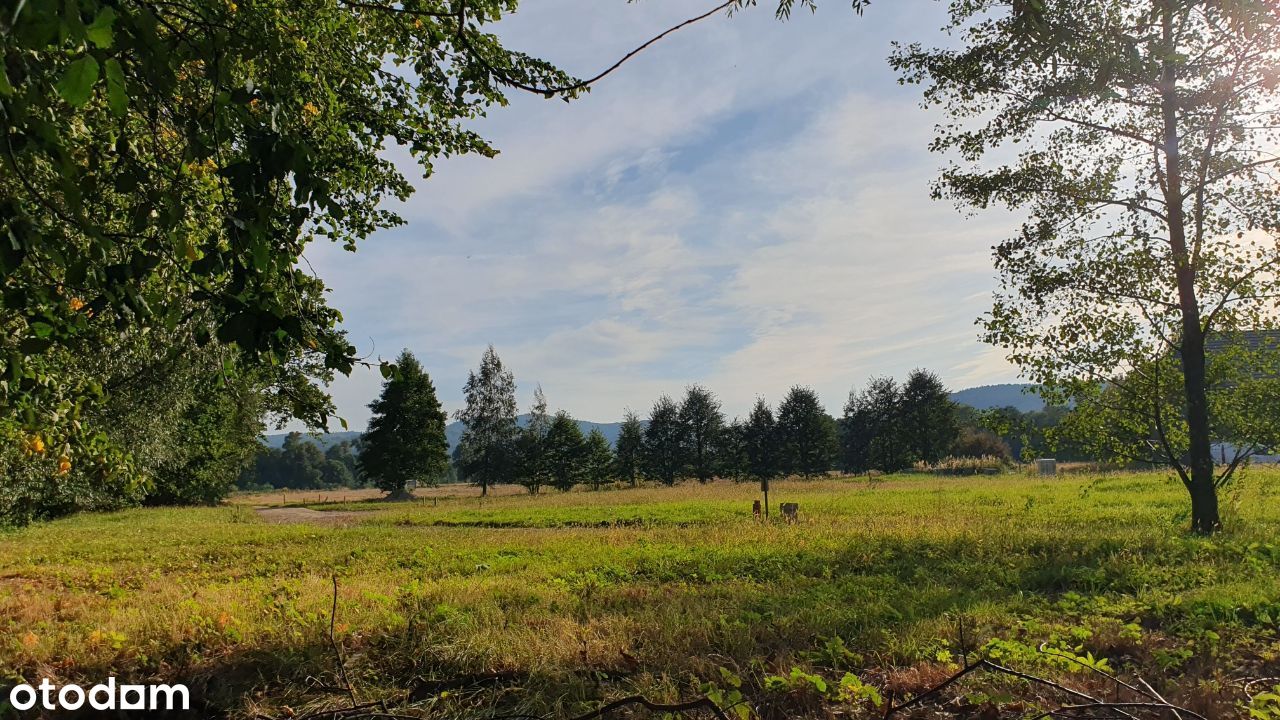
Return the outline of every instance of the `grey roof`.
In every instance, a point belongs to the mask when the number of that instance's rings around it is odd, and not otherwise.
[[[1280,330],[1250,330],[1228,333],[1215,332],[1208,335],[1205,340],[1206,355],[1220,352],[1229,347],[1243,347],[1249,350],[1268,349],[1280,349]]]

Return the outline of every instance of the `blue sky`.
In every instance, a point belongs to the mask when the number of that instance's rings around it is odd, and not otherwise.
[[[502,151],[498,157],[445,159],[400,209],[408,225],[372,236],[354,255],[332,245],[313,245],[306,257],[329,286],[352,339],[363,352],[390,359],[407,346],[425,363],[449,412],[461,406],[461,385],[489,342],[516,374],[522,409],[541,383],[550,405],[587,420],[616,421],[627,407],[644,414],[660,393],[678,396],[689,383],[701,383],[719,394],[728,415],[744,414],[758,395],[774,403],[794,384],[813,386],[836,415],[851,389],[874,375],[903,375],[915,366],[935,370],[953,389],[1017,379],[997,350],[978,343],[973,322],[987,307],[995,281],[988,248],[1013,228],[1012,218],[999,212],[970,217],[929,198],[929,185],[944,160],[926,150],[937,115],[919,107],[919,87],[899,86],[886,61],[892,40],[942,43],[943,5],[922,0],[874,3],[860,18],[838,1],[779,23],[764,0],[760,6],[683,29],[643,53],[573,104],[520,95],[475,124]],[[688,1],[536,0],[498,26],[508,44],[551,60],[573,74],[590,75],[658,31],[704,9]],[[360,370],[331,387],[340,412],[354,430],[363,428],[380,381],[376,371]]]

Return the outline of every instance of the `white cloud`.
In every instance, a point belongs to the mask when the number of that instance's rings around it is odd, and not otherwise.
[[[967,220],[927,195],[940,160],[925,151],[935,118],[918,108],[918,88],[899,88],[885,63],[889,38],[915,39],[939,24],[933,2],[872,8],[863,19],[836,5],[779,25],[765,6],[683,30],[630,63],[584,98],[569,104],[520,95],[478,126],[503,151],[496,159],[448,159],[402,210],[411,224],[370,239],[355,255],[320,246],[307,254],[332,287],[354,341],[387,358],[410,346],[432,374],[447,408],[456,409],[467,371],[490,341],[517,375],[524,406],[535,383],[541,383],[552,403],[586,419],[614,420],[626,406],[644,412],[660,392],[677,394],[690,382],[703,382],[720,394],[729,413],[743,413],[758,393],[776,401],[792,383],[818,388],[830,411],[838,412],[850,387],[875,374],[901,374],[920,364],[935,370],[954,386],[1013,379],[1016,374],[976,339],[973,319],[985,309],[993,283],[988,248],[1011,224],[1000,215]],[[691,11],[675,0],[591,6],[549,0],[525,7],[502,31],[511,42],[575,69],[596,67]],[[363,371],[336,386],[335,399],[354,427],[362,426],[379,378]]]

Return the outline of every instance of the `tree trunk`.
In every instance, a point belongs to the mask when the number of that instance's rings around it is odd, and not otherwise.
[[[1170,247],[1172,251],[1181,318],[1181,362],[1184,380],[1186,418],[1189,432],[1188,487],[1192,503],[1192,531],[1204,534],[1214,533],[1220,526],[1211,444],[1206,381],[1205,334],[1202,326],[1195,284],[1197,270],[1186,242],[1182,179],[1177,122],[1178,105],[1176,68],[1171,58],[1174,51],[1172,2],[1165,0],[1162,4],[1162,31],[1165,47],[1161,81],[1163,141],[1165,151],[1166,199]]]

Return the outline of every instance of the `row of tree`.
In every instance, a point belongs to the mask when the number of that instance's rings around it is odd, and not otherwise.
[[[238,487],[245,490],[284,489],[320,489],[340,487],[360,487],[366,484],[358,464],[359,442],[342,441],[323,449],[299,432],[292,432],[286,436],[280,449],[263,445],[258,451],[251,464],[244,468],[237,483]]]
[[[445,437],[446,416],[430,379],[410,352],[401,353],[380,397],[369,406],[375,412],[361,443],[357,474],[390,493],[403,493],[410,484],[432,484],[446,474],[452,461],[459,477],[477,483],[485,494],[496,483],[519,483],[535,493],[548,486],[566,490],[582,483],[597,488],[614,480],[636,485],[642,478],[670,486],[686,478],[706,482],[718,477],[760,480],[792,475],[817,476],[835,469],[854,472],[902,470],[917,462],[932,463],[952,454],[1009,455],[1009,447],[991,433],[990,442],[957,444],[964,437],[958,411],[937,375],[924,370],[913,371],[902,385],[889,378],[873,379],[865,389],[852,393],[839,421],[826,413],[813,389],[793,386],[776,409],[759,398],[745,420],[727,420],[714,393],[698,385],[689,386],[680,402],[664,395],[655,402],[646,421],[628,410],[614,448],[597,428],[585,435],[577,422],[564,411],[551,413],[539,386],[525,424],[519,424],[515,379],[490,346],[464,386],[465,407],[456,414],[466,427],[451,459]]]

